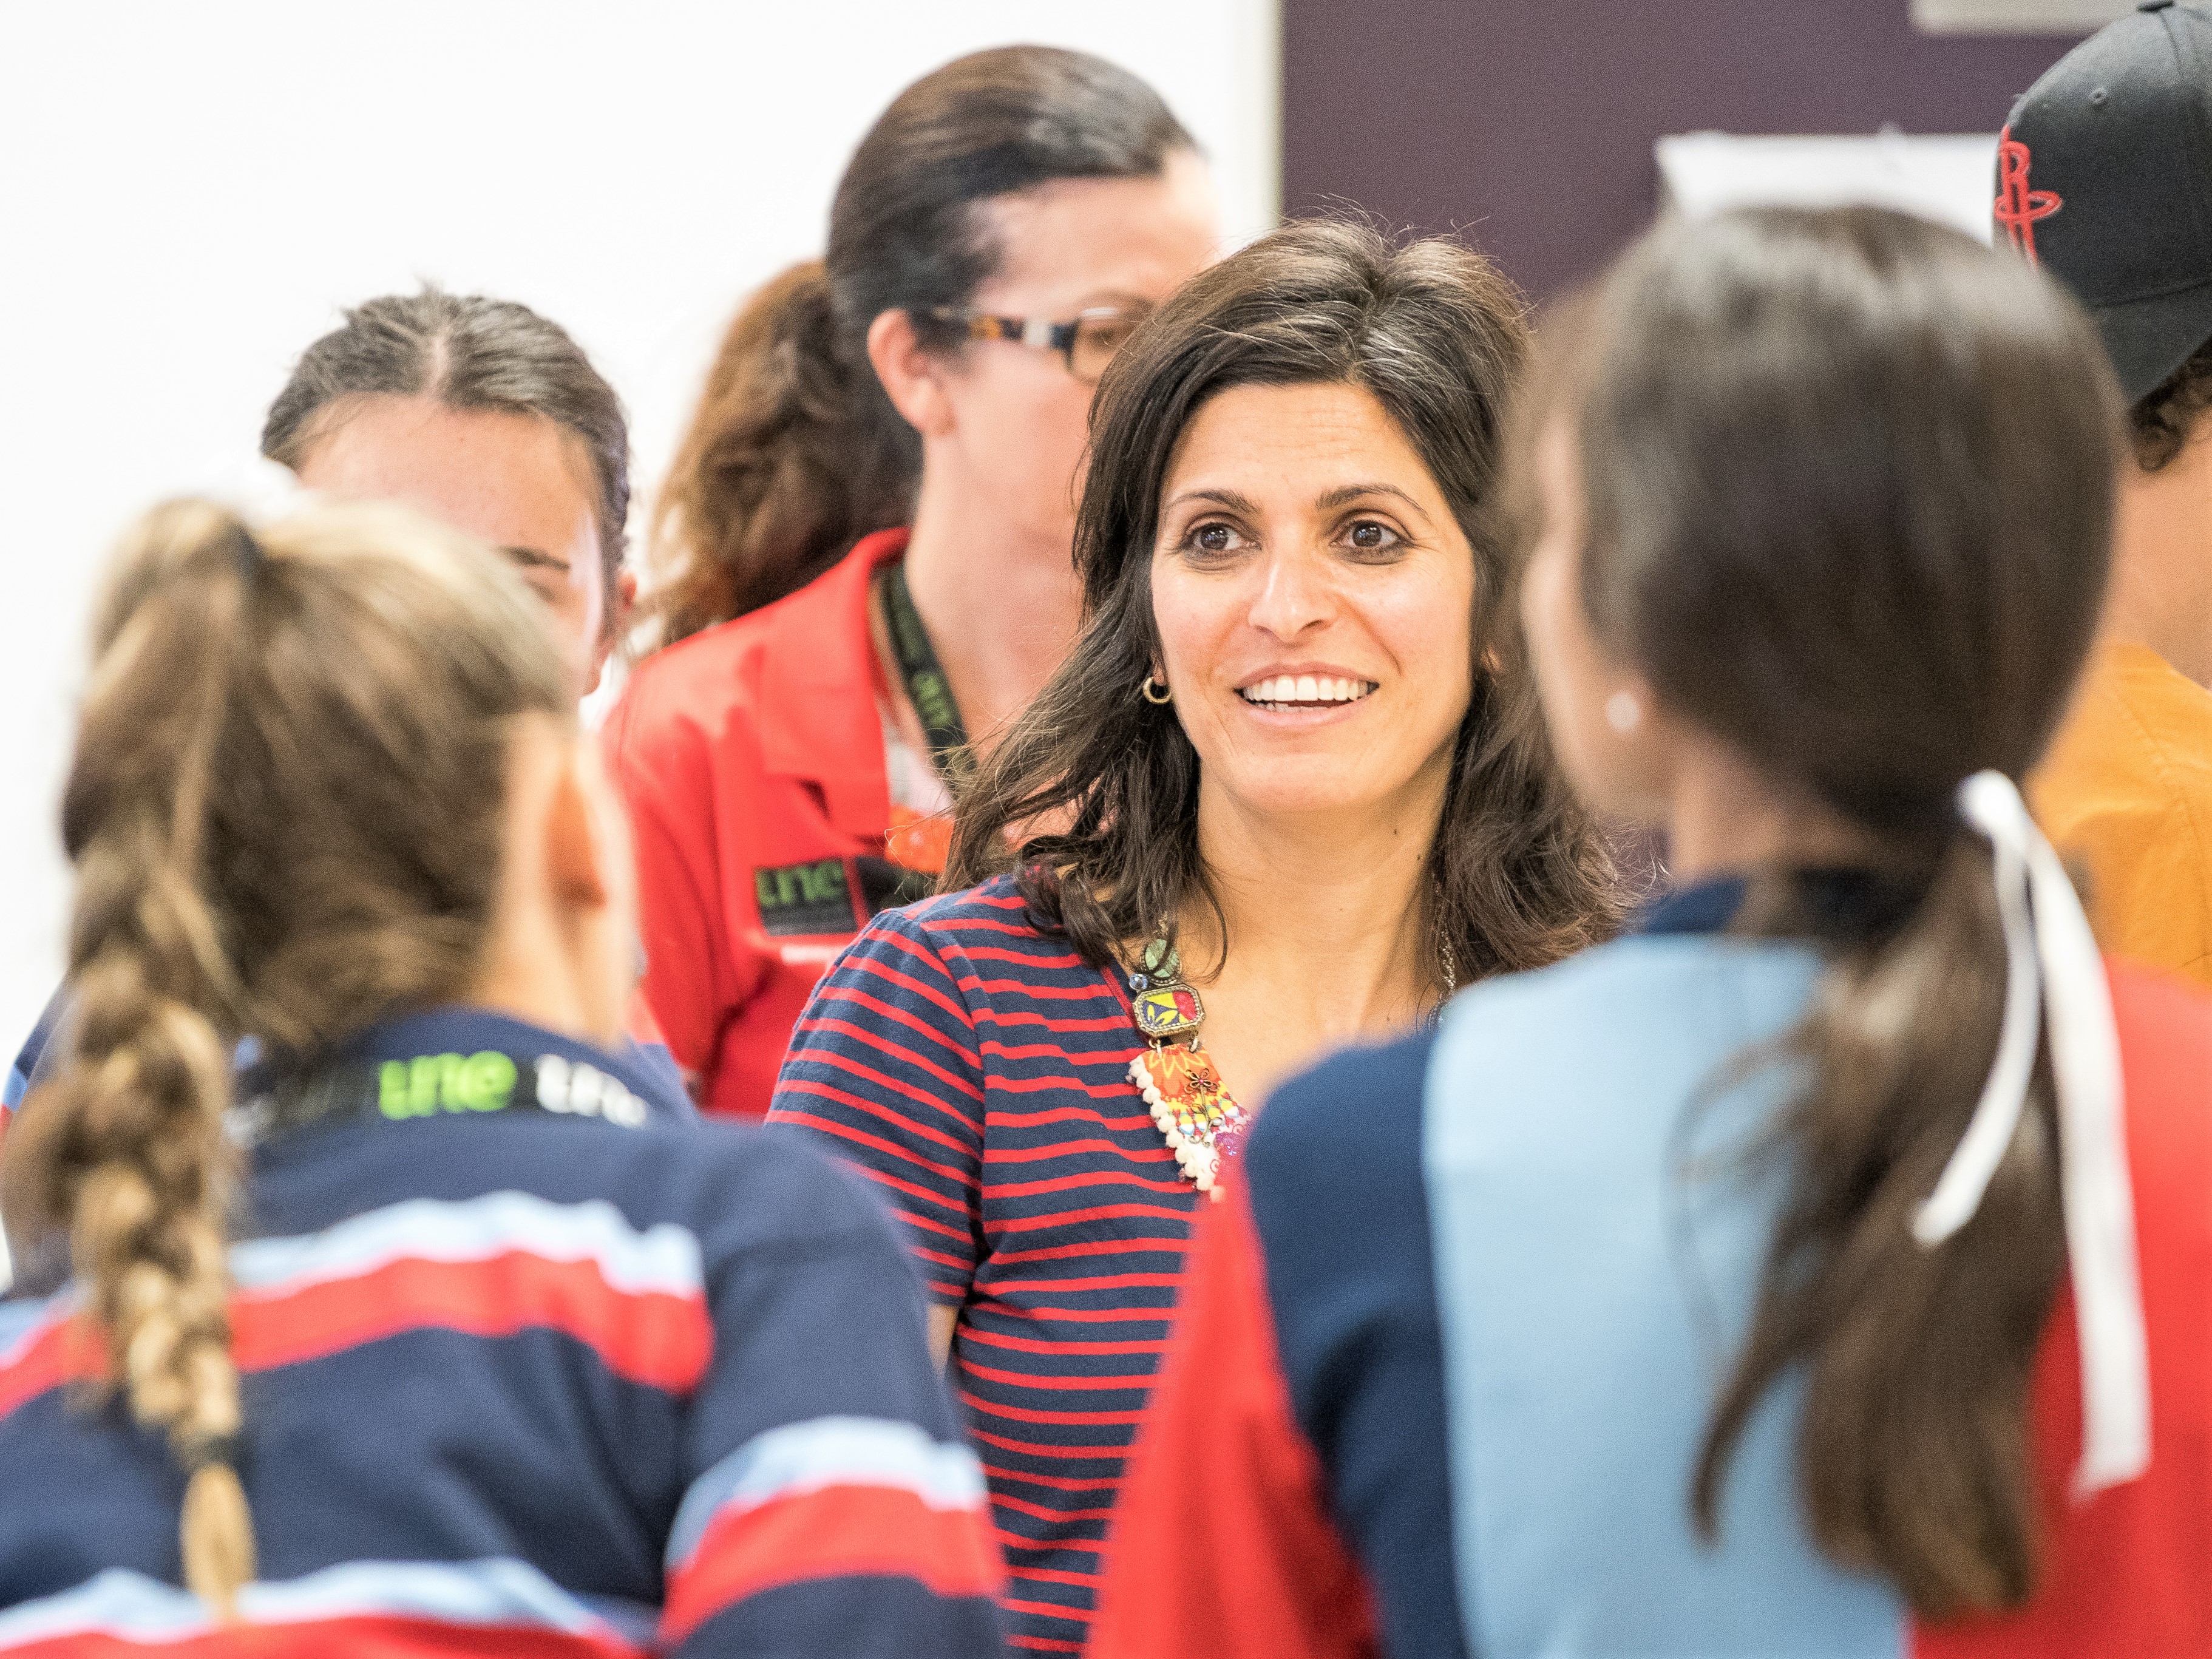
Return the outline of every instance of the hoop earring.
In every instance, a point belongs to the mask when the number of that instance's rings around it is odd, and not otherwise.
[[[1613,694],[1606,702],[1605,710],[1608,723],[1616,732],[1625,736],[1635,731],[1641,723],[1643,714],[1640,700],[1632,691],[1621,690]]]
[[[1139,687],[1140,694],[1146,701],[1157,706],[1164,706],[1172,702],[1172,690],[1164,683],[1160,683],[1159,693],[1156,696],[1153,690],[1156,681],[1156,678],[1149,674]]]

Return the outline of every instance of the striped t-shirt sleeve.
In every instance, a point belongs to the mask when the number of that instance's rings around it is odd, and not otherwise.
[[[877,916],[821,981],[796,1026],[769,1115],[769,1123],[804,1128],[878,1184],[906,1234],[936,1301],[956,1308],[967,1297],[980,1249],[975,1232],[984,1134],[984,1075],[968,1001],[919,919],[932,908],[926,904]]]
[[[1004,1576],[981,1467],[960,1436],[952,1403],[928,1350],[915,1270],[880,1208],[850,1176],[793,1145],[775,1175],[779,1199],[805,1221],[779,1241],[718,1252],[711,1226],[702,1239],[714,1357],[690,1406],[683,1455],[689,1480],[666,1547],[661,1650],[679,1659],[757,1654],[832,1654],[874,1659],[995,1655],[1001,1650],[995,1597]]]

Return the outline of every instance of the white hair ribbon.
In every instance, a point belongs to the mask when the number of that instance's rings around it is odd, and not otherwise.
[[[283,518],[317,501],[317,495],[302,485],[289,468],[257,455],[232,468],[227,477],[218,482],[213,492],[217,500],[232,505],[257,528]]]
[[[1923,1247],[1935,1248],[1970,1221],[2017,1130],[2032,1077],[2040,1020],[2047,1011],[2060,1139],[2063,1213],[2079,1333],[2084,1418],[2082,1454],[2073,1480],[2076,1501],[2140,1475],[2148,1465],[2150,1424],[2147,1345],[2138,1276],[2117,1032],[2103,963],[2085,914],[2057,856],[2033,823],[2014,783],[2000,773],[1984,770],[1965,781],[1957,800],[1964,820],[1990,842],[2008,961],[2006,994],[1996,1055],[1973,1117],[1933,1192],[1913,1218],[1913,1236]]]

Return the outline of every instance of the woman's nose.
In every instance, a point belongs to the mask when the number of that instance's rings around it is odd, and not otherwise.
[[[1310,551],[1299,550],[1272,554],[1258,568],[1259,586],[1248,618],[1253,626],[1279,639],[1290,640],[1328,620],[1334,611],[1334,596],[1324,561],[1315,557]]]

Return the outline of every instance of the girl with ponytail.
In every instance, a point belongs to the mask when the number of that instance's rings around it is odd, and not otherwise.
[[[2212,1401],[2197,1352],[2212,1231],[2212,1002],[2098,957],[2078,900],[2017,791],[2058,722],[2094,630],[2105,581],[2121,409],[2100,346],[2080,311],[2032,269],[1918,220],[1850,210],[1747,213],[1655,231],[1552,331],[1519,416],[1523,624],[1555,749],[1583,799],[1664,830],[1678,885],[1628,935],[1556,967],[1470,988],[1431,1036],[1333,1060],[1277,1093],[1246,1151],[1246,1178],[1206,1241],[1120,1512],[1095,1655],[1447,1654],[2056,1659],[2212,1652],[2212,1588],[2202,1569]],[[1235,1577],[1172,1574],[1174,1562],[1227,1558]]]
[[[302,1656],[397,1641],[411,1652],[510,1652],[964,1651],[992,1643],[995,1557],[899,1248],[863,1192],[801,1149],[669,1123],[665,1073],[613,1048],[635,974],[633,883],[622,815],[574,720],[573,677],[524,579],[489,550],[394,508],[319,509],[258,531],[211,504],[185,501],[150,514],[124,546],[101,604],[63,831],[77,876],[65,1060],[9,1136],[4,1208],[28,1282],[0,1313],[0,1652],[61,1654],[155,1641],[235,1650]],[[810,1531],[823,1466],[874,1493],[842,1550],[780,1548],[778,1527]]]

